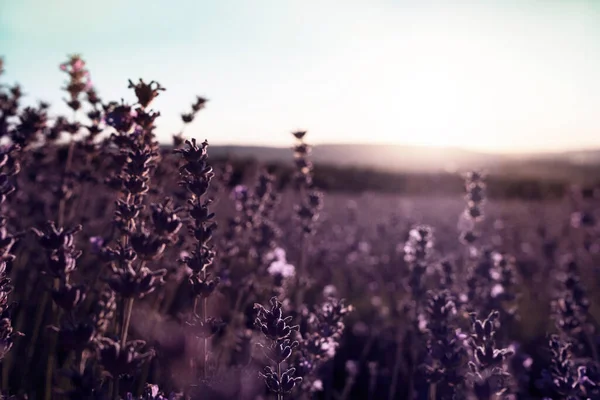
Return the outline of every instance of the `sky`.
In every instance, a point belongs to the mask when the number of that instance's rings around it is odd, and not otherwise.
[[[72,53],[80,53],[88,63],[94,85],[104,100],[134,99],[127,87],[128,79],[157,80],[167,89],[152,106],[161,112],[157,132],[165,142],[181,128],[180,116],[198,94],[211,100],[185,133],[216,144],[291,145],[293,129],[308,130],[307,140],[312,143],[373,143],[448,146],[491,152],[541,152],[600,147],[600,0],[520,0],[442,1],[420,0],[179,0],[175,1],[157,0],[0,0],[0,54],[5,60],[4,83],[19,82],[27,95],[26,102],[51,101],[53,113],[66,112],[60,89],[66,79],[57,66]]]

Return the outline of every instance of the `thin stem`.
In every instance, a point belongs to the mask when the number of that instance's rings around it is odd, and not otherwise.
[[[206,381],[207,372],[208,350],[208,339],[206,336],[202,341],[202,355],[203,359],[202,372],[202,378]],[[202,318],[203,323],[205,326],[207,321],[208,315],[208,298],[204,297],[202,300],[202,308],[201,306]],[[205,267],[202,272],[204,281],[206,281],[207,277],[207,272]],[[196,298],[194,304],[194,310],[197,306],[197,302],[198,298]]]
[[[126,344],[128,332],[134,300],[134,297],[125,299],[124,310],[123,323],[121,339],[122,350]]]
[[[119,378],[118,376],[113,378],[113,400],[119,400]]]
[[[207,366],[208,358],[208,339],[206,336],[203,340],[203,356],[204,360],[203,371],[203,378],[206,379]],[[203,299],[202,306],[202,311],[204,323],[206,323],[207,317],[207,308],[208,300],[206,297]]]
[[[66,163],[65,172],[70,172],[71,166],[72,168],[74,150],[75,144],[75,140],[71,139],[68,150]]]
[[[134,301],[133,297],[125,299],[123,311],[123,322],[121,332],[121,345],[123,349],[125,346],[129,328]],[[144,268],[146,261],[141,261],[138,267],[138,272]],[[123,236],[126,238],[126,235]]]
[[[302,287],[302,279],[305,274],[307,254],[308,240],[306,234],[302,233],[301,244],[301,250],[299,264],[296,277],[296,306],[299,307],[302,303],[304,299],[304,290]]]
[[[368,356],[371,349],[375,341],[375,334],[371,333],[368,340],[363,349],[360,356],[358,366],[361,367]],[[347,381],[343,391],[340,397],[339,396],[340,400],[346,400],[350,394],[350,392],[354,385],[356,381],[356,377],[352,375],[348,381]]]
[[[81,373],[82,371],[83,354],[83,350],[82,352],[76,351],[75,354],[75,358],[74,362],[78,372]]]
[[[67,158],[63,175],[62,180],[63,185],[67,175],[70,171],[72,167],[74,149],[75,145],[75,141],[71,135],[67,154]],[[64,223],[64,217],[66,204],[66,200],[63,198],[59,199],[58,216],[57,222],[60,228]],[[76,122],[77,118],[77,112],[75,109],[73,112],[73,122]]]
[[[27,370],[36,349],[36,344],[47,305],[49,297],[48,291],[44,291],[44,293],[40,302],[36,313],[34,325],[34,329],[29,342],[27,354],[26,370]]]
[[[58,213],[58,220],[57,218],[58,226],[61,227],[62,227],[64,223],[65,205],[65,199],[63,198],[61,198],[59,202]]]
[[[400,339],[401,338],[397,337],[396,342],[396,347],[397,345],[396,351],[394,367],[393,366],[392,380],[388,397],[389,400],[393,400],[395,398],[395,394],[397,389],[398,377],[400,369],[401,359],[401,346]]]
[[[56,354],[56,348],[58,337],[58,333],[53,331],[48,348],[48,356],[46,369],[45,392],[44,400],[52,400],[52,395],[53,390],[52,381]],[[53,302],[52,306],[54,312],[55,318],[55,323],[58,325],[60,322],[60,317],[61,311]],[[60,283],[59,278],[54,278],[53,286],[54,290],[58,290]]]
[[[599,361],[597,348],[596,347],[593,337],[588,330],[585,331],[585,336],[588,343],[590,347],[594,361],[597,362]]]
[[[281,380],[281,363],[278,363],[277,366],[277,370],[278,380]],[[277,393],[277,399],[280,400],[284,400],[284,396],[280,388]]]
[[[437,390],[436,384],[437,383],[431,383],[429,387],[429,400],[435,400],[437,399],[436,388]]]
[[[192,357],[191,362],[192,362],[193,376],[196,377],[198,376],[198,364],[197,359],[196,357]],[[199,297],[195,296],[197,297],[194,297],[193,308],[193,316],[196,317],[197,315],[198,303]],[[196,344],[196,350],[198,345],[199,344]]]
[[[355,376],[352,375],[346,380],[342,394],[340,395],[340,399],[347,399],[347,398],[355,383]]]

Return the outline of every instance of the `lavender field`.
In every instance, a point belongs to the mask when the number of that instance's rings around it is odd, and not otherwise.
[[[138,98],[134,104],[113,100],[91,84],[86,63],[76,54],[59,66],[65,77],[63,89],[71,114],[57,117],[50,104],[22,107],[24,87],[0,85],[0,250],[0,316],[1,399],[140,399],[247,400],[270,399],[427,399],[600,399],[600,309],[598,305],[600,238],[597,221],[600,193],[595,189],[572,186],[564,196],[533,200],[489,198],[488,175],[479,171],[462,171],[463,196],[366,193],[328,193],[314,183],[309,130],[289,134],[290,158],[294,163],[293,179],[284,186],[273,169],[263,165],[236,178],[230,161],[211,159],[210,133],[198,137],[199,115],[211,103],[199,96],[180,117],[184,128],[169,145],[158,143],[154,124],[162,115],[151,106],[165,88],[153,80],[123,81]]]

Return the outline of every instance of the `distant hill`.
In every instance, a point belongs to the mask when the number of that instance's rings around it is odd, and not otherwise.
[[[537,178],[547,178],[559,180],[584,180],[592,175],[596,176],[600,175],[600,149],[538,154],[511,155],[486,153],[449,147],[445,148],[397,145],[327,144],[313,146],[311,160],[316,164],[365,168],[394,172],[453,172],[480,169],[500,175]],[[212,156],[223,157],[227,156],[261,161],[287,164],[292,162],[292,149],[287,148],[260,146],[214,145],[209,149]]]
[[[312,148],[311,158],[315,164],[324,164],[344,166],[369,167],[391,171],[436,171],[441,170],[452,171],[461,169],[467,166],[474,168],[482,168],[502,162],[505,157],[501,155],[492,155],[454,148],[443,148],[395,145],[330,144],[317,145]],[[292,161],[292,148],[284,148],[260,146],[214,146],[210,147],[211,155],[220,156],[228,155],[241,158],[254,158],[261,161],[287,163]]]

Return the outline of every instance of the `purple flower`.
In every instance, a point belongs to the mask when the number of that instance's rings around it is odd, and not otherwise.
[[[104,240],[102,237],[98,236],[91,236],[89,240],[92,250],[93,253],[96,254],[100,253],[104,244]]]

